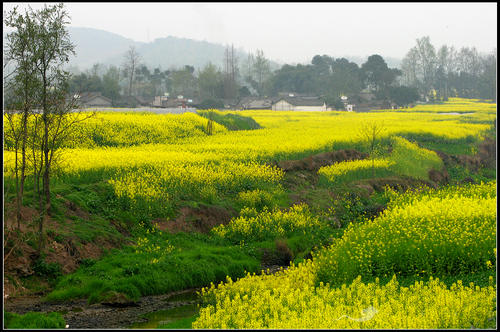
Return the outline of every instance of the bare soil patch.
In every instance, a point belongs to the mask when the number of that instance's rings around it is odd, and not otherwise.
[[[3,260],[4,266],[4,296],[13,297],[29,294],[31,291],[22,286],[20,279],[35,274],[33,267],[38,258],[36,247],[38,240],[38,225],[37,221],[38,213],[34,208],[23,206],[21,210],[21,220],[20,227],[18,231],[15,209],[15,203],[10,202],[5,205],[4,220],[4,256]],[[42,253],[47,264],[58,263],[61,267],[61,272],[65,274],[73,272],[78,268],[82,259],[98,259],[105,251],[123,245],[118,240],[105,237],[98,237],[92,242],[79,241],[75,236],[61,236],[60,233],[71,234],[72,219],[65,219],[64,222],[49,217],[44,221],[45,239],[45,246]],[[90,214],[66,200],[64,204],[67,208],[66,215],[70,216],[75,215],[81,218],[90,219]]]
[[[368,154],[352,149],[347,149],[345,150],[341,150],[322,153],[309,156],[303,159],[297,160],[287,160],[278,162],[277,166],[281,168],[285,171],[297,171],[302,170],[317,171],[320,167],[332,165],[339,162],[346,161],[361,159],[364,159],[368,157]]]
[[[161,231],[167,231],[171,233],[186,232],[194,232],[207,233],[214,227],[221,224],[227,224],[231,219],[237,215],[236,211],[228,210],[222,207],[216,206],[200,205],[198,208],[184,207],[180,209],[177,219],[171,220],[157,219],[153,221]]]
[[[429,187],[433,188],[437,188],[436,184],[428,181],[418,180],[409,178],[393,177],[384,177],[386,178],[366,179],[355,182],[358,186],[360,185],[370,191],[369,187],[376,191],[383,191],[387,187],[400,191],[405,191],[423,184]]]
[[[438,155],[443,161],[446,167],[457,165],[462,166],[472,171],[478,171],[481,167],[496,168],[496,141],[490,138],[486,138],[485,140],[481,142],[478,148],[478,152],[474,156],[466,155],[450,155],[445,153],[441,151],[435,150]]]

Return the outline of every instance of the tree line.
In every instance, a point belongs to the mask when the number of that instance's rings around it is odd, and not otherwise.
[[[402,84],[419,89],[419,93],[428,99],[446,100],[451,96],[488,99],[496,101],[496,47],[490,54],[479,54],[475,47],[463,47],[458,50],[454,46],[442,45],[438,50],[433,46],[428,36],[416,40],[416,45],[409,50],[402,62]]]
[[[340,96],[355,96],[364,89],[374,93],[377,99],[390,101],[399,106],[405,106],[419,99],[428,100],[445,100],[451,96],[471,98],[496,99],[496,50],[486,55],[480,55],[475,48],[464,47],[458,51],[453,47],[444,45],[437,52],[427,36],[416,39],[417,45],[410,50],[403,60],[400,68],[389,68],[382,56],[373,53],[361,66],[344,58],[336,58],[326,55],[315,55],[309,64],[284,65],[273,71],[262,49],[250,54],[245,59],[239,59],[235,54],[233,45],[227,46],[224,55],[222,68],[212,63],[207,64],[198,70],[188,64],[181,68],[172,68],[165,70],[158,68],[150,69],[141,61],[141,57],[133,46],[128,50],[121,66],[110,66],[106,68],[102,65],[96,64],[90,69],[73,77],[70,82],[70,90],[74,92],[95,91],[111,99],[116,106],[126,106],[126,100],[120,97],[134,95],[150,99],[167,93],[171,96],[183,95],[198,100],[200,105],[207,105],[211,107],[222,107],[224,101],[240,100],[245,97],[254,96],[264,98],[276,97],[280,92],[291,92],[320,96],[330,107],[343,108]]]
[[[149,98],[167,93],[171,96],[183,95],[204,102],[220,104],[226,100],[239,100],[244,97],[255,96],[263,98],[276,96],[280,92],[291,92],[321,96],[329,104],[338,106],[342,104],[339,98],[343,95],[353,95],[359,93],[364,87],[369,87],[381,98],[388,97],[401,73],[398,69],[388,67],[384,59],[379,55],[373,55],[361,66],[344,58],[335,59],[326,55],[315,55],[310,64],[285,65],[272,72],[269,61],[262,50],[251,53],[244,59],[238,59],[232,45],[226,47],[222,68],[210,62],[197,71],[193,66],[186,65],[182,68],[171,68],[165,71],[158,67],[151,70],[141,62],[141,58],[133,46],[128,50],[120,67],[112,65],[106,68],[102,65],[96,64],[86,72],[74,75],[70,82],[70,89],[72,93],[91,91],[98,92],[111,99],[116,106],[124,106],[122,96],[139,96]]]

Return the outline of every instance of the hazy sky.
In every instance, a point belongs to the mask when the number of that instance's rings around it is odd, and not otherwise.
[[[325,54],[333,56],[350,55],[365,56],[377,53],[382,55],[402,58],[421,36],[429,36],[433,45],[437,48],[443,44],[452,45],[458,48],[465,46],[475,46],[479,52],[489,52],[496,47],[497,33],[497,3],[492,3],[65,3],[71,18],[71,25],[77,27],[88,27],[105,30],[139,41],[145,42],[169,35],[225,44],[231,43],[250,52],[261,48],[267,57],[286,62],[307,62],[316,54]],[[29,3],[3,3],[4,13],[16,5],[22,7]],[[44,3],[31,3],[32,8],[37,9],[42,7]]]

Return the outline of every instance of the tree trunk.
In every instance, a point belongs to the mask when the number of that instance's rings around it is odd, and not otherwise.
[[[27,130],[28,109],[25,109],[23,113],[22,125],[21,150],[21,155],[22,159],[21,162],[21,166],[20,185],[18,193],[18,227],[20,230],[20,224],[21,212],[20,210],[23,204],[24,185],[25,181],[26,157]]]
[[[16,197],[16,217],[18,229],[20,230],[21,209],[20,197],[19,184],[18,163],[18,142],[16,142],[15,145],[15,177]]]

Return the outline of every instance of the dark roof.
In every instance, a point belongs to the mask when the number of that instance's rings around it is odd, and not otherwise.
[[[275,103],[279,102],[280,100],[284,100],[289,103],[295,106],[322,106],[325,104],[324,101],[317,97],[311,97],[313,96],[307,97],[291,97],[287,96],[289,97],[283,97],[276,100]]]
[[[152,103],[153,102],[153,98],[151,97],[149,97],[135,96],[136,100],[142,105],[148,105]]]
[[[84,92],[79,94],[76,94],[80,96],[78,99],[80,103],[87,103],[96,98],[101,98],[109,102],[109,103],[113,102],[108,98],[100,94],[102,93],[98,92]]]
[[[250,97],[245,97],[239,102],[238,106],[245,109],[264,109],[271,108],[273,101],[274,100],[266,98]]]

